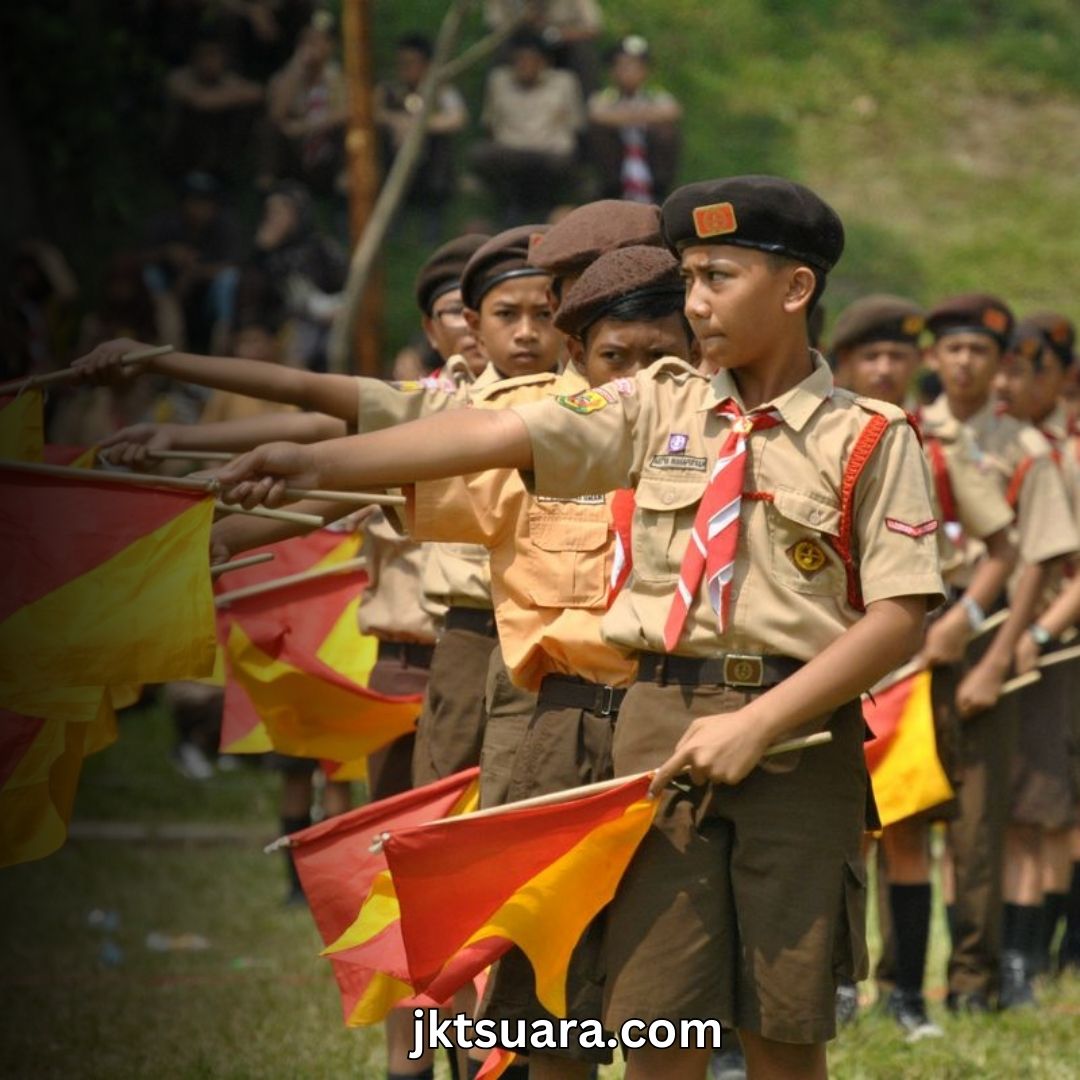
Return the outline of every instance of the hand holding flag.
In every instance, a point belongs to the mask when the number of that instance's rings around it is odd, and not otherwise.
[[[276,507],[290,500],[286,488],[319,488],[322,482],[316,448],[285,442],[267,444],[240,456],[216,472],[216,479],[220,485],[222,501],[249,509],[258,506]]]

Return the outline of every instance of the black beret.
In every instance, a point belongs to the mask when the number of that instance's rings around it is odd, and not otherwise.
[[[936,339],[950,334],[967,332],[985,334],[997,342],[1001,348],[1007,347],[1015,321],[1012,312],[1002,300],[989,294],[972,293],[953,296],[935,305],[927,315],[927,325]]]
[[[483,296],[493,287],[508,278],[541,275],[547,272],[529,264],[528,257],[530,246],[537,242],[537,238],[547,232],[549,225],[521,225],[504,231],[490,238],[475,251],[466,265],[460,282],[465,306],[478,311]]]
[[[665,242],[676,252],[689,245],[709,243],[747,247],[785,256],[807,264],[824,274],[837,263],[844,249],[844,230],[841,220],[834,210],[810,189],[798,183],[777,177],[752,175],[698,182],[680,187],[668,197],[661,208],[662,234]]]
[[[832,352],[875,341],[889,341],[916,345],[926,326],[924,310],[913,301],[893,295],[875,294],[857,300],[841,312],[832,331],[830,346]]]
[[[1072,364],[1075,358],[1076,327],[1070,320],[1057,312],[1039,312],[1028,317],[1027,321],[1033,322],[1045,331],[1050,342],[1050,346],[1062,363],[1067,366]]]
[[[413,293],[423,314],[430,315],[435,301],[443,294],[459,287],[465,267],[472,256],[490,237],[485,234],[474,233],[463,235],[440,246],[426,261],[417,274]]]
[[[587,268],[564,296],[555,317],[555,326],[564,333],[579,336],[591,325],[627,300],[662,295],[681,301],[685,294],[677,260],[664,248],[637,245],[618,249],[602,255]]]
[[[600,256],[615,249],[635,245],[662,246],[659,207],[625,200],[607,199],[585,204],[573,210],[552,227],[530,250],[529,260],[532,265],[558,277],[579,273]]]
[[[1053,350],[1053,344],[1046,330],[1033,317],[1018,321],[1012,331],[1009,344],[1010,352],[1017,354],[1028,360],[1038,369],[1041,365],[1040,361],[1044,350]]]

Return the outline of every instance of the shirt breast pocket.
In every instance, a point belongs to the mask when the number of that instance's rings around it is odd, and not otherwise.
[[[846,589],[846,573],[842,561],[833,546],[840,534],[840,509],[833,496],[778,487],[766,508],[768,525],[772,575],[776,582],[798,593],[821,596],[842,595]]]
[[[605,602],[607,589],[606,560],[610,531],[608,507],[602,502],[594,507],[576,504],[535,502],[529,509],[530,544],[536,549],[529,560],[530,574],[529,591],[538,607],[597,607]]]
[[[639,581],[669,583],[677,579],[689,540],[698,506],[707,487],[707,478],[703,475],[698,479],[641,477],[635,492],[637,512],[632,529],[633,577]]]

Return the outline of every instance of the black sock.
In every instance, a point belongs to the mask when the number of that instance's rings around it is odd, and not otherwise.
[[[1003,905],[1002,924],[1002,946],[1004,951],[1018,951],[1017,936],[1017,920],[1016,916],[1019,906],[1005,901]]]
[[[458,1061],[458,1053],[456,1049],[445,1049],[445,1054],[451,1078],[451,1080],[461,1080],[460,1071]]]
[[[307,815],[291,817],[282,815],[280,822],[282,835],[287,835],[305,829],[311,825],[311,816]],[[287,848],[283,853],[286,862],[287,872],[287,878],[291,891],[294,895],[303,893],[302,886],[291,854]]]
[[[1044,894],[1042,928],[1039,955],[1041,970],[1048,970],[1050,954],[1059,922],[1065,914],[1069,894],[1056,892],[1048,892]]]
[[[417,1073],[399,1073],[388,1071],[386,1075],[386,1080],[434,1080],[434,1069],[432,1065]]]
[[[1069,957],[1074,963],[1080,960],[1080,861],[1073,863],[1071,884],[1066,903],[1066,928],[1060,952],[1061,958]]]
[[[910,993],[921,993],[923,982],[931,914],[931,887],[928,883],[914,885],[906,884],[891,884],[889,888],[890,904],[896,942],[896,984],[898,989]]]
[[[507,1068],[501,1075],[508,1080],[528,1080],[528,1073],[529,1069],[527,1064],[515,1063]],[[469,1059],[469,1080],[474,1080],[484,1063]]]
[[[956,947],[958,936],[958,918],[956,905],[954,903],[945,905],[945,912],[947,925],[950,938],[950,943],[952,947]]]
[[[1041,937],[1042,905],[1025,905],[1005,904],[1004,949],[1021,953],[1030,966],[1037,953]]]

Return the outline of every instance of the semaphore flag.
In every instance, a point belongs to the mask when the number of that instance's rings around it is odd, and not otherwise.
[[[944,802],[953,796],[953,790],[942,769],[936,747],[931,692],[932,672],[923,670],[874,694],[873,700],[863,699],[863,715],[876,737],[865,744],[865,756],[882,825],[886,826]]]
[[[330,957],[341,996],[346,1025],[355,1026],[380,1022],[391,1009],[413,997],[395,903],[386,893],[386,858],[381,852],[371,850],[372,841],[384,832],[467,812],[476,806],[478,769],[473,768],[436,782],[329,819],[307,829],[290,834],[287,841],[313,917],[323,941],[328,946],[337,941],[348,928],[356,924],[363,908],[365,925],[364,934],[358,934],[349,952]]]
[[[200,677],[210,673],[214,657],[214,616],[208,559],[209,534],[213,513],[213,499],[202,494],[113,483],[104,475],[82,480],[23,472],[0,463],[0,561],[4,567],[4,582],[0,592],[0,684],[23,687],[115,685]]]
[[[43,398],[40,390],[28,390],[18,395],[0,397],[0,459],[14,460],[28,462],[41,462],[43,453],[44,440]]]
[[[565,979],[570,955],[589,922],[610,901],[628,863],[653,820],[657,802],[647,797],[650,776],[646,775],[611,784],[593,794],[586,788],[564,793],[565,801],[525,804],[390,832],[384,846],[396,900],[412,986],[437,1000],[444,1000],[515,944],[525,952],[534,968],[538,1000],[555,1016],[565,1015]],[[352,927],[331,947],[335,953],[348,946]]]

